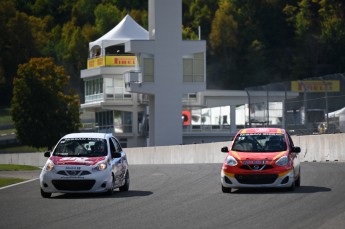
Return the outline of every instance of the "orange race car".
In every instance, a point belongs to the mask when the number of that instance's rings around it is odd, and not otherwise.
[[[301,151],[300,147],[294,146],[293,142],[290,136],[284,129],[278,128],[247,128],[239,131],[236,135],[232,143],[231,148],[224,147],[220,150],[227,154],[221,170],[221,177],[222,191],[229,194],[233,188],[272,188],[270,187],[285,188],[292,191],[300,185],[301,177],[300,162],[297,154]]]

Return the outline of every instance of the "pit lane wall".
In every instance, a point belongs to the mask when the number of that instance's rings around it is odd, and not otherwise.
[[[222,163],[227,155],[219,150],[224,146],[230,146],[230,142],[217,142],[215,143],[209,143],[185,145],[131,148],[123,149],[126,151],[128,160],[130,164],[182,164],[205,163]],[[303,162],[315,162],[338,161],[345,162],[345,134],[332,134],[328,135],[292,136],[295,146],[301,146],[300,160]],[[0,153],[0,164],[20,164],[38,166],[43,166],[47,158],[43,157],[43,153]]]

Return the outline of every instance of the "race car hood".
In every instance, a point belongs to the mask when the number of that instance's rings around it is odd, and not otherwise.
[[[101,161],[104,161],[106,158],[106,156],[98,157],[65,157],[53,156],[49,159],[56,165],[84,165],[91,166],[96,164]]]
[[[259,160],[272,161],[276,160],[281,157],[287,154],[287,151],[277,152],[259,153],[241,152],[234,151],[230,151],[230,153],[229,154],[233,156],[236,160],[241,161],[255,161]]]

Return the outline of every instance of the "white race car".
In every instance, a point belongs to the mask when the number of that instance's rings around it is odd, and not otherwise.
[[[111,195],[117,187],[121,191],[128,191],[130,182],[128,167],[128,163],[126,155],[117,139],[112,134],[98,133],[74,133],[67,135],[60,139],[58,143],[55,147],[52,152],[45,152],[45,157],[49,157],[40,175],[41,196],[45,198],[51,197],[52,193],[78,193],[101,192],[105,192]]]

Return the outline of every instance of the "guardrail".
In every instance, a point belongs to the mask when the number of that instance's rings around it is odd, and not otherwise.
[[[224,146],[229,146],[231,142],[217,142],[215,143],[210,143],[183,145],[149,147],[129,148],[125,149],[130,164],[183,164],[206,163],[222,163],[227,154],[221,153],[220,149]],[[315,162],[338,161],[345,162],[345,134],[326,134],[322,135],[292,136],[295,145],[301,147],[300,160],[303,162]],[[38,166],[44,166],[46,159],[42,153],[0,153],[0,164],[20,164]]]

